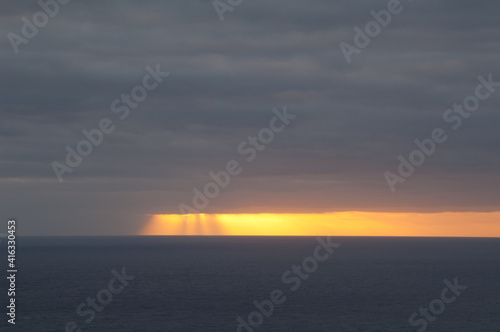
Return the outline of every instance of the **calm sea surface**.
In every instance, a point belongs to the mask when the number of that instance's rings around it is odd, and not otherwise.
[[[22,237],[17,240],[16,325],[7,324],[6,277],[2,278],[3,310],[0,331],[142,331],[237,331],[239,317],[247,323],[240,331],[417,331],[426,324],[426,331],[500,332],[500,239],[384,238],[336,237],[332,241],[341,244],[330,256],[314,237]],[[453,284],[456,277],[458,284],[468,288],[443,291],[446,280]],[[274,289],[281,295],[273,309],[268,306]],[[421,322],[413,327],[409,325],[409,318],[416,311],[418,316],[413,319]],[[418,312],[421,307],[428,311],[428,319]],[[262,305],[264,315],[255,307],[254,300]],[[97,298],[94,309],[87,301]],[[302,266],[296,274],[291,267],[295,265]],[[77,327],[65,329],[69,321]],[[441,301],[443,292],[450,303]],[[314,258],[315,253],[324,259],[320,261]],[[431,302],[435,306],[427,310]]]

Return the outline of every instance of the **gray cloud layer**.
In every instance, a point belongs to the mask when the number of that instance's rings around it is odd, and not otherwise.
[[[20,33],[23,16],[30,17],[41,8],[34,1],[4,4],[0,14],[0,33],[3,37],[0,52],[0,140],[1,210],[19,218],[24,234],[132,234],[141,228],[149,213],[178,213],[177,204],[191,201],[193,187],[201,188],[209,179],[208,172],[221,170],[229,159],[244,160],[236,151],[238,144],[268,124],[274,107],[286,106],[297,118],[251,163],[242,163],[244,170],[219,197],[212,201],[206,212],[315,212],[349,210],[386,211],[498,211],[500,134],[498,130],[500,91],[487,100],[457,131],[449,131],[450,137],[395,193],[391,193],[382,175],[385,170],[396,171],[398,154],[406,155],[415,148],[413,140],[427,138],[435,127],[447,127],[441,118],[445,110],[474,92],[478,76],[492,73],[495,80],[500,81],[498,66],[500,24],[497,15],[500,3],[489,1],[401,1],[404,9],[348,66],[338,45],[342,41],[352,43],[355,25],[362,27],[371,19],[370,10],[386,9],[387,1],[244,1],[220,21],[210,1],[73,1],[61,7],[59,13],[15,54],[6,35],[10,32]],[[112,119],[117,129],[61,183],[57,181],[50,163],[65,160],[65,145],[75,146],[83,138],[82,129],[93,130],[104,117]],[[110,109],[111,102],[142,81],[146,67],[158,64],[171,75],[122,121]]]

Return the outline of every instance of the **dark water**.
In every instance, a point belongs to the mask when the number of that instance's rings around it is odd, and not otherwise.
[[[341,244],[325,261],[319,262],[316,271],[309,265],[310,273],[300,272],[306,277],[294,291],[295,282],[284,283],[281,278],[285,272],[313,255],[318,242],[316,237],[65,237],[52,238],[18,238],[18,271],[16,291],[16,326],[7,325],[6,308],[2,314],[0,331],[65,331],[66,323],[73,321],[84,331],[236,331],[239,315],[247,321],[250,313],[257,310],[252,302],[269,300],[271,291],[279,288],[286,298],[269,316],[253,315],[256,325],[260,316],[264,322],[253,331],[418,331],[408,323],[410,315],[441,296],[445,279],[467,286],[452,302],[445,305],[439,315],[433,315],[425,331],[500,331],[500,239],[382,238],[337,237],[333,241]],[[78,315],[75,309],[88,298],[95,298],[101,289],[101,298],[107,305],[96,304],[100,310],[89,324],[92,308],[83,303],[84,314]],[[121,273],[124,266],[126,274],[136,277],[125,286],[116,279],[112,285],[114,290],[123,289],[115,294],[109,291],[109,284],[115,270]],[[7,285],[2,277],[1,292],[6,293]],[[317,252],[325,257],[326,249]],[[448,298],[454,295],[448,290]]]

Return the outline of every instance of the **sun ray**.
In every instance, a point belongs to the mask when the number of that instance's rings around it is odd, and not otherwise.
[[[343,212],[307,214],[274,214],[270,213],[256,214],[191,214],[187,215],[171,214],[164,214],[152,215],[149,222],[139,234],[143,235],[301,235],[305,236],[322,235],[357,236],[441,236],[464,237],[500,237],[500,212],[486,212],[482,213],[474,212],[416,213]]]

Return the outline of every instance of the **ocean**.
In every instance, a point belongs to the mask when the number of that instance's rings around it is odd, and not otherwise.
[[[301,331],[338,331],[387,332],[392,331],[487,332],[500,331],[500,239],[367,237],[205,237],[189,236],[139,237],[21,237],[17,239],[17,260],[15,325],[8,323],[7,300],[5,296],[0,331],[62,331],[126,331],[143,332],[178,331]],[[5,295],[10,285],[2,277],[1,292]],[[413,313],[413,327],[408,321]]]

